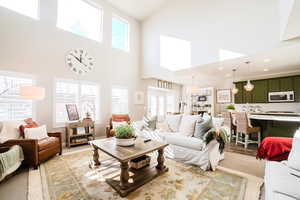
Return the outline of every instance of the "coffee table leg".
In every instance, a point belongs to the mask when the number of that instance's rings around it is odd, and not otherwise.
[[[120,166],[121,166],[120,182],[120,185],[122,189],[126,189],[128,185],[129,175],[128,168],[129,170],[128,162],[122,162]]]
[[[164,159],[165,161],[164,157],[163,153],[164,155],[164,149],[159,149],[158,151],[158,155],[157,160],[158,164],[157,164],[156,168],[160,170],[163,170],[167,167],[164,165]]]
[[[99,155],[97,147],[93,146],[94,150],[92,151],[94,152],[93,155],[94,165],[96,166],[100,166],[101,164],[99,160]]]

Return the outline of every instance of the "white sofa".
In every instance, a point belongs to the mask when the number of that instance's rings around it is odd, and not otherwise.
[[[219,148],[219,144],[215,139],[206,145],[204,141],[191,135],[179,131],[179,132],[166,131],[158,130],[151,131],[147,130],[140,130],[140,128],[136,128],[138,123],[143,123],[141,122],[135,122],[134,126],[137,130],[137,134],[140,136],[152,139],[153,140],[166,142],[170,145],[166,148],[165,153],[166,157],[182,162],[199,166],[202,170],[215,170],[220,160],[224,159],[224,153],[220,153]],[[170,126],[181,127],[183,121],[178,121],[177,124],[173,121],[168,124]],[[214,118],[213,122],[221,124],[222,120]],[[194,123],[193,132],[195,131],[195,125]],[[192,123],[192,119],[190,122]]]
[[[292,150],[287,161],[280,162],[268,161],[266,162],[265,173],[265,200],[300,200],[300,141],[300,130],[298,130],[294,136]]]

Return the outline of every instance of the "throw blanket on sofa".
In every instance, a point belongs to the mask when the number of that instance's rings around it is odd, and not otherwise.
[[[17,145],[15,145],[9,149],[9,151],[2,153],[0,153],[0,182],[6,176],[11,173],[15,171],[20,166],[22,161],[24,160],[23,151],[21,147]]]
[[[258,150],[256,158],[259,159],[265,159],[271,161],[278,161],[287,160],[292,147],[292,138],[274,137],[266,137],[262,142]]]

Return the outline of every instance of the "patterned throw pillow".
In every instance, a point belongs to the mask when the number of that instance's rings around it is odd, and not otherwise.
[[[197,121],[195,127],[194,137],[204,140],[205,137],[203,136],[213,127],[212,118],[210,117],[206,117],[201,120]]]
[[[149,130],[154,130],[156,129],[157,117],[157,116],[152,117],[144,116],[143,120],[144,124],[144,129]]]

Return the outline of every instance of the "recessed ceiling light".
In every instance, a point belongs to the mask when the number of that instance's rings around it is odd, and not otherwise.
[[[271,61],[271,59],[267,58],[263,60],[265,61],[263,62],[267,63]]]
[[[270,70],[268,69],[264,69],[265,72],[268,72]]]

